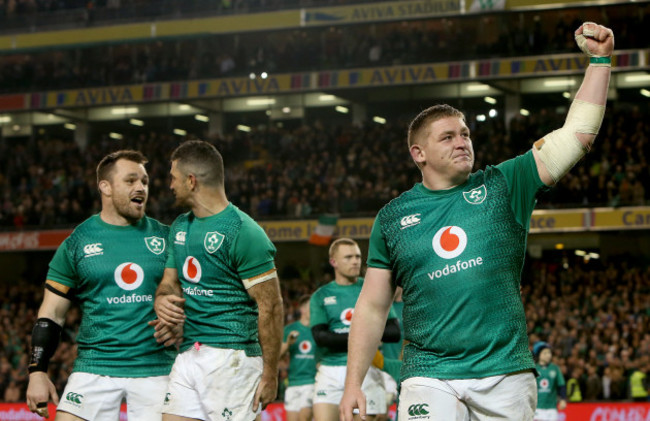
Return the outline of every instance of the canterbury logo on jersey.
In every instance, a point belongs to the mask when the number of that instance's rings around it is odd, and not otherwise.
[[[421,220],[420,218],[421,214],[417,214],[409,215],[402,218],[401,217],[400,223],[401,229],[402,229],[414,226],[419,224]]]
[[[323,301],[323,304],[326,305],[334,305],[337,303],[336,296],[331,296],[329,297],[325,297]]]
[[[81,394],[73,392],[69,392],[66,396],[67,401],[77,405],[81,405],[84,397],[83,394]]]
[[[409,406],[407,411],[408,413],[411,417],[424,416],[429,414],[428,405],[429,404],[415,404]]]
[[[94,243],[90,244],[86,244],[83,249],[84,251],[85,257],[90,257],[100,255],[104,254],[103,253],[102,243]]]

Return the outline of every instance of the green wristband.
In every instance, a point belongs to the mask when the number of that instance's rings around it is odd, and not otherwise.
[[[611,57],[590,57],[590,65],[595,66],[607,67],[611,67]]]

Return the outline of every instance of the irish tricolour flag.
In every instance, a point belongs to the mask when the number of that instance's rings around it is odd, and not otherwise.
[[[314,245],[327,246],[331,240],[335,230],[338,218],[338,216],[325,214],[320,216],[317,225],[315,229],[312,233],[309,239],[309,243]]]

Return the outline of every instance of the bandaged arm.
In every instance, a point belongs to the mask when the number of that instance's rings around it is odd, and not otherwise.
[[[584,155],[590,148],[600,128],[604,116],[611,69],[610,67],[596,66],[590,65],[587,69],[583,82],[570,108],[563,127],[548,134],[534,144],[533,152],[541,180],[547,185],[552,185],[558,182]]]
[[[55,293],[48,287],[45,291],[43,301],[38,313],[38,319],[35,324],[32,332],[31,357],[28,369],[30,373],[37,371],[47,372],[49,361],[52,356],[55,352],[60,340],[60,335],[65,319],[65,315],[71,304],[71,301],[63,295]],[[68,292],[65,286],[48,280],[56,290]]]

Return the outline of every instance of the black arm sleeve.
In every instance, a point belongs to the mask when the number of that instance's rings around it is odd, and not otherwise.
[[[333,352],[347,352],[348,348],[348,341],[349,333],[337,333],[329,331],[327,324],[320,324],[312,327],[312,333],[314,340],[318,346],[327,348]]]
[[[31,359],[28,369],[29,373],[36,371],[40,371],[47,372],[49,361],[54,354],[58,346],[60,339],[62,327],[52,320],[47,318],[39,318],[35,323],[32,334]]]
[[[381,341],[389,343],[394,343],[399,341],[401,337],[399,322],[397,318],[393,318],[387,320],[384,332]]]
[[[562,398],[560,399],[566,400],[567,396],[567,390],[566,385],[564,385],[558,387],[558,395]]]

